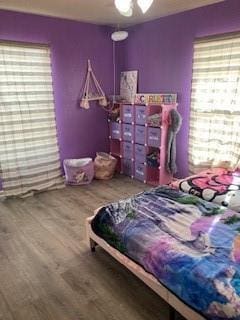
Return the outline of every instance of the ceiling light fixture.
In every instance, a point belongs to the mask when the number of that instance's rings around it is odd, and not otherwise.
[[[127,17],[131,17],[133,14],[133,9],[131,8],[126,12],[120,12],[121,14]]]
[[[137,2],[143,13],[144,14],[146,13],[151,6],[153,2],[153,0],[138,0]]]
[[[126,15],[127,16],[131,13],[132,5],[132,0],[115,0],[115,5],[116,7],[122,15]]]
[[[116,42],[125,40],[125,38],[126,40],[128,36],[128,32],[126,31],[116,31],[111,34],[111,39]]]
[[[115,0],[115,5],[119,12],[123,15],[127,17],[128,17],[132,16],[133,12],[133,0]],[[145,14],[151,6],[153,2],[153,0],[137,0],[137,3],[141,10],[143,14]]]

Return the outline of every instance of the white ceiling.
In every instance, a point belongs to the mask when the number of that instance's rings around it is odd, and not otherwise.
[[[139,8],[135,5],[134,14],[131,18],[124,17],[119,14],[114,5],[114,0],[0,0],[0,9],[4,9],[22,12],[33,13],[42,15],[58,17],[81,21],[89,22],[99,24],[114,25],[118,24],[125,25],[129,25],[143,22],[151,20],[176,13],[207,5],[223,1],[225,0],[155,0],[149,11],[144,15],[140,12]]]

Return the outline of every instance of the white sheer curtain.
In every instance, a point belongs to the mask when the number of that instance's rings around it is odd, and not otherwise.
[[[59,152],[57,141],[53,94],[51,68],[50,50],[48,46],[40,46],[11,42],[0,42],[0,174],[3,186],[4,196],[12,196],[25,195],[31,192],[36,191],[63,186],[60,167]]]
[[[191,112],[190,121],[189,154],[189,164],[190,172],[194,173],[202,169],[224,164],[233,167],[239,165],[240,155],[240,33],[236,33],[223,36],[212,37],[196,41],[194,45],[193,75],[192,80]]]

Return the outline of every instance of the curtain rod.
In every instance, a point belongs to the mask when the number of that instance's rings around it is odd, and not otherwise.
[[[216,41],[226,40],[229,39],[240,38],[240,31],[234,31],[236,32],[232,32],[220,34],[216,34],[208,36],[198,37],[195,39],[195,43],[206,42],[215,40]]]
[[[44,48],[50,47],[50,44],[44,43],[38,43],[22,41],[10,40],[0,40],[0,44],[4,44],[24,47],[30,48],[29,47],[39,48],[43,48],[46,47]]]

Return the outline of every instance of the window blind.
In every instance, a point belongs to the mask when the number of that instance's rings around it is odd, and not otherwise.
[[[40,46],[24,44],[12,42],[0,42],[0,173],[3,183],[4,196],[22,195],[34,191],[38,191],[49,188],[63,186],[60,167],[59,152],[57,141],[54,104],[50,52],[49,46]]]
[[[240,157],[240,134],[239,130],[240,126],[240,34],[238,34],[201,40],[194,43],[193,73],[192,78],[191,108],[190,119],[189,152],[189,163],[190,171],[193,173],[205,168],[219,165],[224,162],[233,167],[238,165]]]

